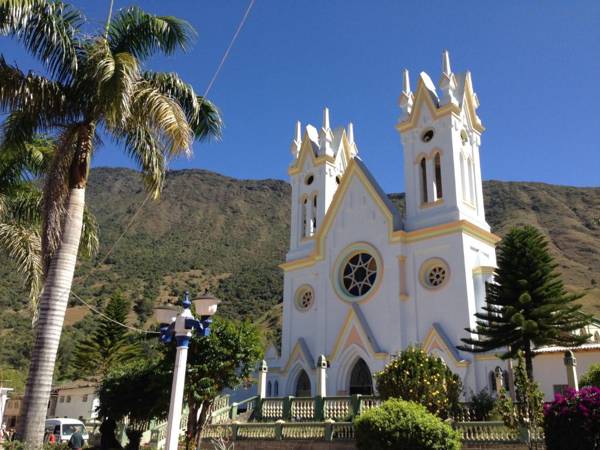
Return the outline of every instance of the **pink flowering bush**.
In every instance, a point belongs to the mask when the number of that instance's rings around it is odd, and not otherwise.
[[[562,395],[556,393],[554,401],[545,405],[544,410],[544,427],[547,450],[593,450],[600,449],[600,388],[591,386],[577,391],[569,389]]]

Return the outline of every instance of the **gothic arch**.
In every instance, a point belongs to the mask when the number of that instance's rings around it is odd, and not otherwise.
[[[374,390],[373,381],[373,376],[371,370],[363,358],[359,358],[354,365],[350,373],[349,392],[350,395],[358,394],[363,395],[373,395]]]
[[[297,382],[303,371],[307,376],[310,382],[311,390],[312,393],[312,387],[314,384],[310,374],[312,371],[299,361],[297,361],[293,366],[288,373],[286,384],[285,393],[280,393],[280,396],[291,395],[295,395],[296,392]]]
[[[344,350],[338,359],[336,379],[336,385],[338,389],[348,391],[350,384],[351,373],[357,362],[362,359],[366,364],[372,375],[374,372],[368,363],[371,359],[368,353],[361,347],[355,344],[353,344]]]

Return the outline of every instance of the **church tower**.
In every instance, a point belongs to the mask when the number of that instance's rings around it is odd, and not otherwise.
[[[314,248],[314,239],[324,218],[345,171],[351,159],[357,155],[357,148],[354,142],[354,135],[352,122],[346,129],[342,127],[331,130],[330,125],[329,108],[325,108],[323,112],[323,123],[319,130],[311,124],[307,125],[302,136],[301,122],[297,122],[295,135],[290,148],[293,157],[293,161],[288,170],[292,191],[290,249],[286,260],[296,259],[308,255]]]
[[[468,221],[487,231],[491,229],[485,219],[479,154],[480,138],[484,129],[476,112],[479,102],[473,89],[470,72],[456,74],[452,72],[448,50],[442,53],[442,72],[438,85],[441,97],[437,93],[435,85],[425,72],[420,73],[415,94],[411,91],[409,74],[406,68],[403,73],[403,89],[399,101],[402,114],[396,127],[400,134],[404,150],[404,168],[406,191],[406,213],[405,226],[408,231],[464,220]]]

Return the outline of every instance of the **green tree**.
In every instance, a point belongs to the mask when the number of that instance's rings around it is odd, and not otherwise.
[[[579,382],[579,387],[590,386],[594,386],[600,388],[600,363],[591,364],[587,372],[582,376]]]
[[[113,366],[141,357],[143,352],[141,347],[135,343],[125,328],[116,324],[115,322],[126,323],[131,304],[118,292],[112,296],[103,312],[105,316],[101,316],[97,327],[90,336],[77,344],[74,355],[73,366],[77,371],[77,377],[99,376],[104,377]]]
[[[521,433],[521,439],[527,442],[530,448],[532,448],[531,436],[534,430],[543,425],[543,394],[539,389],[539,385],[527,375],[524,359],[522,350],[517,355],[518,359],[518,363],[515,369],[515,393],[516,397],[515,402],[509,397],[504,389],[501,390],[497,399],[495,409],[496,413],[500,415],[505,425]]]
[[[30,445],[38,446],[42,443],[44,423],[58,346],[77,259],[83,223],[84,199],[91,159],[99,144],[99,131],[122,146],[141,168],[147,190],[157,197],[163,184],[167,157],[189,153],[193,139],[220,135],[221,119],[214,105],[196,95],[191,87],[173,73],[156,73],[143,70],[142,63],[156,53],[169,54],[186,47],[195,31],[186,21],[169,16],[154,16],[134,6],[119,11],[103,30],[90,34],[81,29],[85,17],[78,10],[58,0],[6,0],[0,2],[0,35],[17,38],[44,66],[47,74],[24,73],[0,57],[0,112],[5,113],[1,146],[24,148],[38,132],[56,136],[54,156],[44,189],[43,203],[42,251],[45,280],[40,302],[39,318],[23,407],[19,436]]]
[[[422,404],[432,413],[441,417],[446,418],[457,412],[460,406],[459,398],[462,388],[462,384],[459,377],[451,371],[441,359],[418,348],[408,347],[398,358],[387,364],[383,371],[376,374],[377,388],[382,399],[397,398]]]
[[[169,406],[171,374],[165,368],[164,362],[160,358],[153,360],[144,359],[114,367],[102,381],[98,392],[100,405],[99,410],[99,416],[104,419],[109,418],[118,421],[128,417],[126,433],[131,442],[128,448],[137,449],[143,432],[147,430],[152,419],[165,419]]]
[[[263,352],[260,333],[256,326],[248,322],[237,322],[217,317],[211,327],[211,332],[209,336],[203,337],[195,335],[191,341],[188,354],[188,369],[186,375],[186,386],[185,397],[189,410],[186,438],[188,447],[195,442],[199,445],[201,431],[207,420],[207,415],[216,396],[220,394],[225,388],[234,388],[250,381],[250,377],[255,370]],[[172,366],[174,359],[174,354],[164,360]]]
[[[515,227],[504,237],[498,249],[498,265],[494,281],[486,286],[486,305],[483,312],[476,313],[477,329],[465,329],[476,337],[462,338],[465,345],[459,346],[461,350],[475,353],[503,349],[502,359],[514,358],[520,350],[524,352],[527,373],[529,377],[533,378],[533,347],[547,345],[575,346],[585,342],[589,336],[585,335],[577,335],[572,332],[580,329],[589,323],[591,317],[580,312],[581,305],[574,303],[581,295],[567,293],[556,269],[557,265],[548,251],[548,243],[543,234],[533,226]]]

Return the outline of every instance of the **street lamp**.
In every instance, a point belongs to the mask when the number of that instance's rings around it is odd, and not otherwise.
[[[190,302],[189,294],[186,290],[182,304],[184,309],[179,311],[171,306],[160,307],[155,309],[155,317],[160,325],[160,340],[167,345],[175,338],[177,346],[175,365],[172,384],[166,439],[166,450],[177,450],[182,410],[187,356],[190,339],[194,330],[202,336],[208,336],[210,332],[211,316],[215,314],[220,300],[210,295],[206,294]],[[190,309],[193,302],[198,319],[194,317]]]

